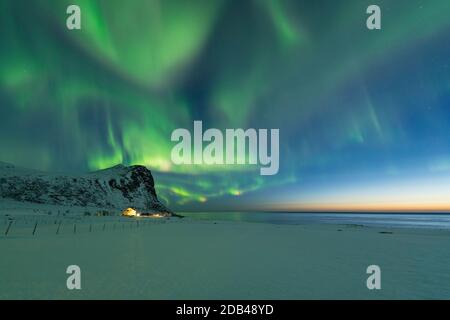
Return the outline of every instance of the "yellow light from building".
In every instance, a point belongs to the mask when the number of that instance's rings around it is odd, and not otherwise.
[[[122,216],[129,217],[133,217],[140,216],[140,215],[135,209],[131,208],[129,208],[125,209],[122,213]]]

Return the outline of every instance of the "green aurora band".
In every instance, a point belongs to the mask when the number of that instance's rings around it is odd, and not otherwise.
[[[341,172],[343,163],[349,164],[351,157],[342,151],[356,146],[373,150],[391,149],[395,144],[409,143],[411,136],[401,124],[407,107],[399,107],[396,94],[377,95],[367,79],[381,77],[374,69],[384,62],[404,55],[420,45],[449,33],[450,2],[446,0],[375,1],[383,8],[383,31],[370,33],[365,27],[365,10],[372,1],[366,1],[222,0],[135,0],[126,2],[117,0],[0,0],[0,95],[1,111],[0,160],[38,169],[83,171],[103,169],[120,163],[145,165],[155,172],[159,196],[175,208],[198,208],[210,202],[210,207],[250,207],[255,199],[238,201],[246,195],[298,184],[313,172],[325,168]],[[175,166],[170,162],[171,132],[177,128],[191,128],[194,120],[204,120],[205,126],[219,128],[281,128],[280,153],[280,173],[273,177],[260,177],[257,168],[250,166]],[[67,7],[70,3],[80,5],[82,12],[82,30],[69,31],[65,28]],[[448,70],[433,86],[425,86],[423,100],[450,92],[450,79]],[[376,169],[387,174],[397,169],[401,160],[383,161],[384,167]],[[424,67],[410,80],[418,82],[431,72]],[[439,115],[433,114],[429,121],[435,125]],[[440,134],[445,135],[450,125],[444,124]],[[372,166],[367,160],[362,165],[366,171]]]

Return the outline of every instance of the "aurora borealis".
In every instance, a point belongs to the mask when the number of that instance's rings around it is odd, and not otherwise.
[[[450,210],[450,0],[309,0],[133,0],[124,2],[119,0],[0,0],[0,161],[43,170],[80,171],[103,169],[119,163],[147,165],[154,173],[160,198],[175,210],[250,209],[380,210],[387,208],[411,210]],[[202,120],[205,126],[217,128],[280,128],[280,170],[274,177],[261,177],[256,166],[174,166],[170,159],[172,130],[191,127],[194,120]],[[366,27],[366,7],[377,3],[382,9],[382,30],[369,31]],[[71,4],[78,4],[82,11],[82,30],[66,30],[66,7]]]

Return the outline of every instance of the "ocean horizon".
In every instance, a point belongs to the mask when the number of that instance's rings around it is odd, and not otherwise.
[[[284,224],[290,225],[309,224],[323,224],[350,225],[370,227],[413,228],[425,228],[450,230],[450,214],[446,213],[354,213],[323,213],[313,212],[309,213],[305,212],[264,212],[244,211],[242,212],[181,212],[180,214],[186,217],[197,220],[220,221],[235,221],[259,223]]]

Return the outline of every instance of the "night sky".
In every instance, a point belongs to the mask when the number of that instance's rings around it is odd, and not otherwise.
[[[175,210],[438,210],[450,210],[450,0],[279,0],[205,0],[201,1],[149,0],[0,0],[0,160],[35,169],[78,172],[102,169],[121,163],[145,165],[153,171],[159,197]],[[170,159],[172,131],[178,128],[192,129],[194,120],[202,120],[204,128],[280,128],[280,170],[276,176],[260,176],[258,166],[174,166]],[[66,7],[77,3],[82,9],[82,31],[66,29]],[[366,8],[372,4],[380,5],[382,12],[382,30],[366,29]]]

